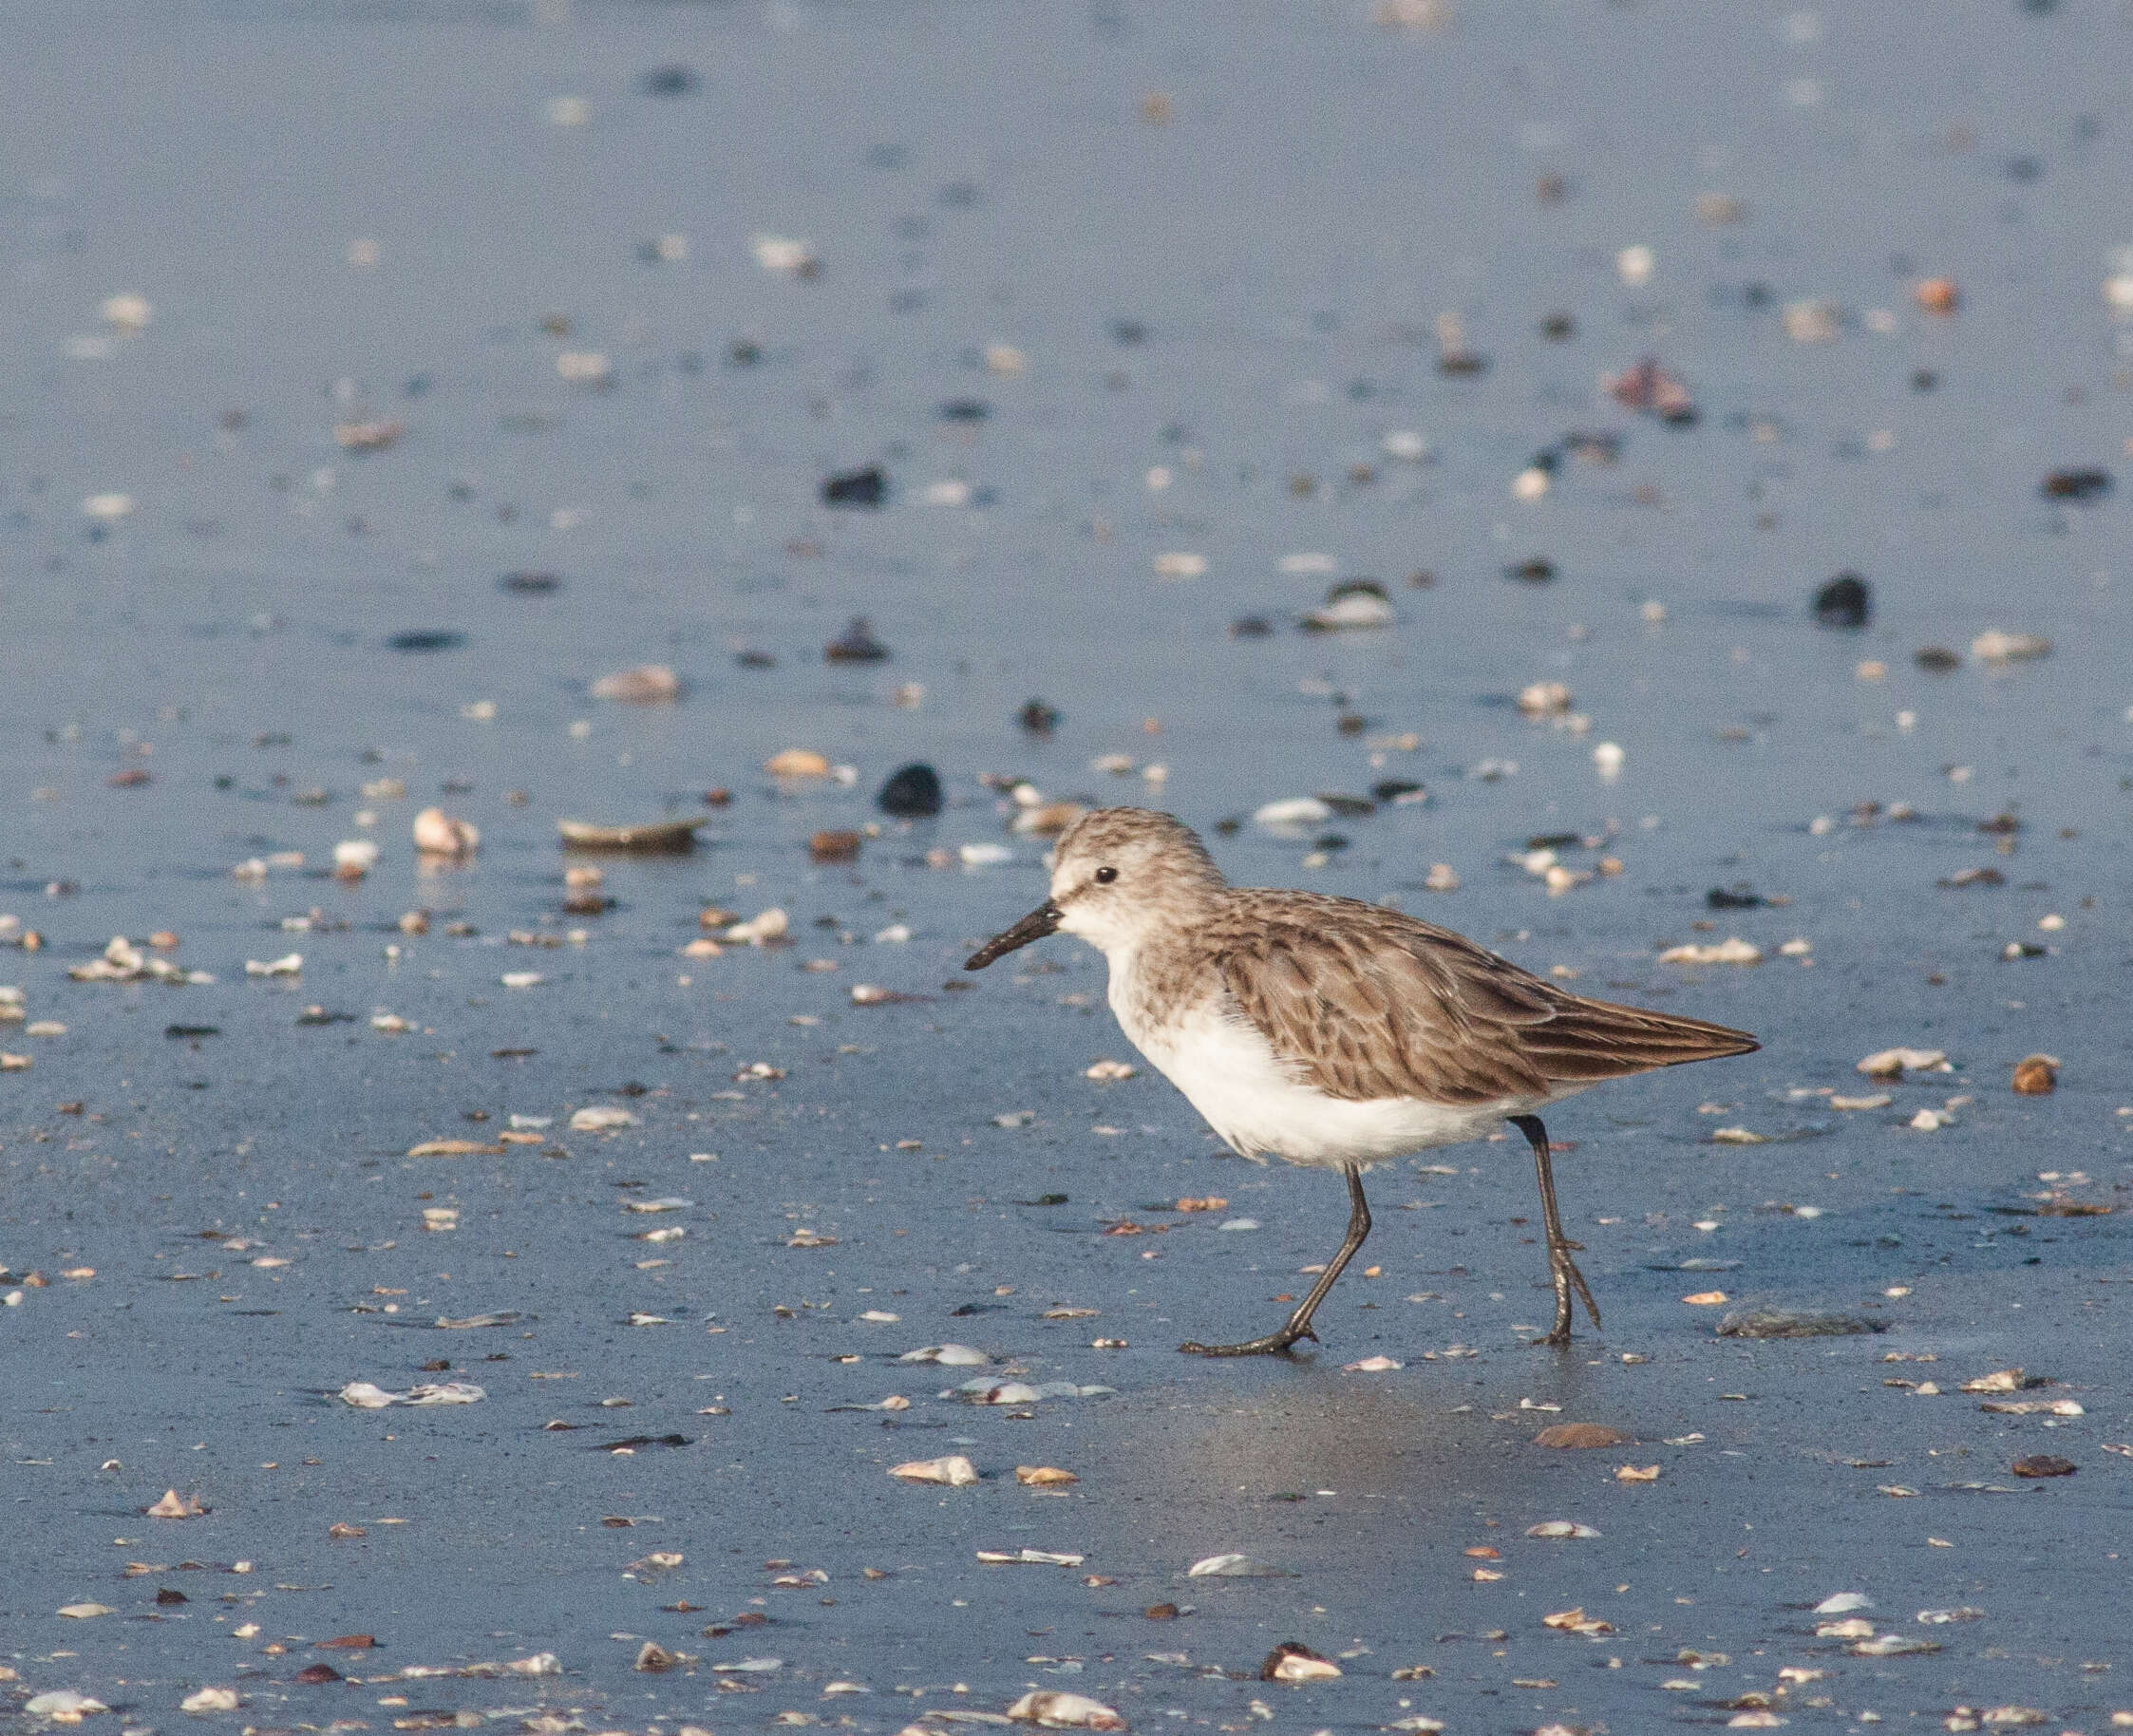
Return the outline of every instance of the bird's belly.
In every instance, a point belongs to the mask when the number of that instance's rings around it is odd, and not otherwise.
[[[1127,1029],[1129,1037],[1233,1148],[1245,1155],[1268,1154],[1303,1165],[1339,1168],[1375,1163],[1416,1151],[1483,1137],[1505,1116],[1533,1106],[1524,1101],[1471,1105],[1438,1104],[1407,1098],[1361,1101],[1336,1099],[1295,1078],[1255,1027],[1210,1011],[1169,1029]]]

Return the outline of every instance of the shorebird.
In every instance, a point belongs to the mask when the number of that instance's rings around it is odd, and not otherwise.
[[[1053,933],[1072,934],[1102,951],[1109,966],[1108,1002],[1123,1032],[1238,1155],[1341,1171],[1352,1207],[1345,1239],[1308,1294],[1277,1330],[1236,1345],[1181,1344],[1180,1350],[1213,1357],[1283,1352],[1314,1333],[1311,1319],[1372,1227],[1361,1179],[1365,1169],[1417,1152],[1482,1138],[1506,1121],[1527,1139],[1535,1158],[1556,1306],[1549,1344],[1570,1340],[1575,1292],[1597,1329],[1600,1315],[1561,1225],[1541,1109],[1606,1079],[1756,1050],[1755,1038],[1722,1026],[1574,995],[1451,932],[1373,904],[1302,891],[1231,887],[1195,832],[1168,814],[1122,806],[1086,813],[1059,839],[1048,900],[968,958],[972,972]]]

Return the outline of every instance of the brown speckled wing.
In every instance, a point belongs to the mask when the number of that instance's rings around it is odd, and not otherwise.
[[[1451,933],[1375,906],[1307,894],[1237,892],[1227,898],[1223,917],[1200,936],[1237,1007],[1320,1089],[1349,1102],[1403,1096],[1453,1104],[1480,1104],[1505,1098],[1545,1098],[1563,1088],[1694,1060],[1748,1052],[1757,1047],[1752,1037],[1719,1026],[1575,996]]]

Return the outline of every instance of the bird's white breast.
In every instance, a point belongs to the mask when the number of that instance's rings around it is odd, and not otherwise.
[[[1131,991],[1129,959],[1113,961],[1109,1000],[1124,1032],[1144,1056],[1174,1084],[1224,1141],[1244,1156],[1274,1155],[1294,1163],[1333,1168],[1369,1165],[1420,1150],[1482,1137],[1505,1116],[1535,1106],[1524,1101],[1477,1105],[1446,1105],[1408,1098],[1353,1101],[1331,1097],[1302,1079],[1298,1068],[1278,1057],[1266,1036],[1217,991],[1170,1019],[1148,1018]]]

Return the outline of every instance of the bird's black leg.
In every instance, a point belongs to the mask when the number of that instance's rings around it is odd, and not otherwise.
[[[1582,1251],[1582,1245],[1568,1238],[1563,1232],[1557,1199],[1547,1133],[1539,1118],[1528,1114],[1506,1118],[1529,1140],[1535,1157],[1543,1211],[1545,1233],[1556,1301],[1555,1325],[1544,1342],[1559,1345],[1569,1342],[1574,1315],[1572,1288],[1583,1302],[1595,1329],[1600,1328],[1600,1315],[1584,1278],[1570,1256],[1572,1250]]]
[[[1318,1339],[1311,1325],[1312,1316],[1371,1230],[1372,1222],[1357,1168],[1344,1170],[1352,1207],[1345,1240],[1312,1289],[1280,1330],[1264,1337],[1236,1345],[1207,1345],[1191,1340],[1180,1346],[1180,1351],[1207,1356],[1228,1357],[1286,1352],[1301,1338]]]

